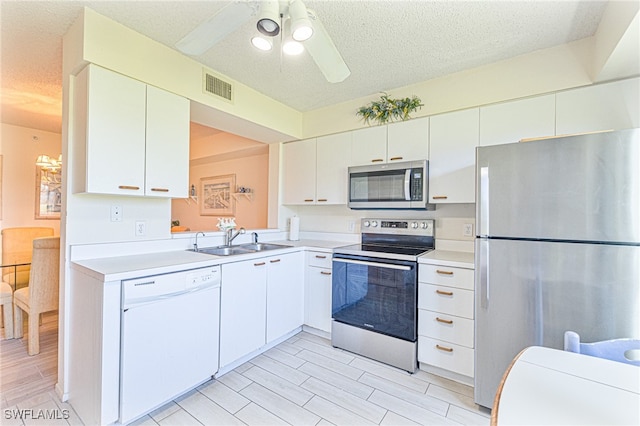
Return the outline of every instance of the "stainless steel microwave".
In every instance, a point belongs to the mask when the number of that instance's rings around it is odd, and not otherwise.
[[[350,209],[423,209],[434,210],[436,205],[428,204],[428,160],[415,161],[348,167],[348,174],[349,178],[348,205]]]

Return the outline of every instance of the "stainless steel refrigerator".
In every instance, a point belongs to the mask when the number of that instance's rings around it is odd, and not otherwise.
[[[626,337],[640,337],[640,128],[621,131],[566,137],[477,148],[475,312],[475,402],[490,408],[502,375],[512,359],[524,348],[535,345],[562,349],[564,331],[575,330],[584,342]]]

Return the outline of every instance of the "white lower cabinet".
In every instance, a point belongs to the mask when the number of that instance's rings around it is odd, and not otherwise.
[[[304,323],[304,251],[278,256],[270,257],[265,260],[267,264],[266,323],[266,343],[273,341],[292,331]]]
[[[332,257],[331,253],[315,251],[310,251],[306,253],[307,257],[305,276],[305,300],[304,304],[305,310],[305,325],[312,327],[330,334],[331,326],[332,269]]]
[[[419,264],[418,312],[418,362],[470,378],[474,377],[474,292],[473,269],[432,264]]]
[[[226,366],[257,350],[266,344],[301,326],[304,320],[303,308],[304,304],[304,252],[295,252],[222,265],[221,307],[220,318],[220,368]]]

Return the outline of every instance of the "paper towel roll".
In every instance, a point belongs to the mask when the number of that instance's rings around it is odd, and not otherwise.
[[[299,217],[295,216],[290,218],[289,229],[289,240],[294,241],[300,240],[299,239],[299,229],[300,221]]]

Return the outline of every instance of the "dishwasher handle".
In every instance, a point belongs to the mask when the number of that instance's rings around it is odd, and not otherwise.
[[[170,299],[182,296],[187,294],[219,288],[221,284],[217,283],[215,284],[211,284],[204,286],[194,287],[175,292],[157,295],[132,298],[123,300],[123,305],[122,307],[123,311],[140,306],[148,305],[148,304],[161,302]]]

